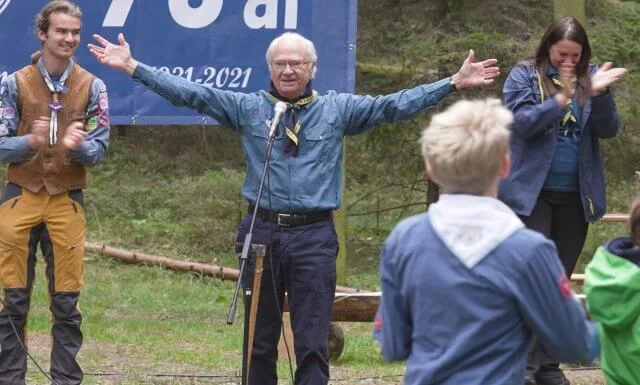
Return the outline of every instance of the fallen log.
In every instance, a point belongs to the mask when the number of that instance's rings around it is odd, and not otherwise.
[[[207,276],[216,277],[225,280],[237,281],[239,273],[237,269],[217,265],[183,261],[165,257],[146,254],[112,247],[108,246],[89,243],[85,243],[85,251],[101,254],[107,257],[131,264],[146,264],[160,266],[174,271],[193,272]],[[350,293],[355,293],[362,292],[358,289],[341,286],[337,286],[336,290],[339,292]]]
[[[134,264],[146,264],[164,267],[176,271],[194,272],[208,276],[217,277],[226,280],[238,281],[239,270],[222,266],[192,262],[183,261],[160,256],[157,256],[110,247],[105,245],[100,245],[85,243],[85,251],[90,252],[98,253],[125,263]]]
[[[625,223],[629,221],[629,214],[627,213],[606,213],[601,220],[601,221],[606,222],[612,222]]]
[[[583,282],[585,279],[585,274],[581,274],[575,273],[571,275],[571,281],[574,282]]]
[[[333,306],[332,317],[332,322],[372,322],[379,305],[381,292],[375,292],[371,293],[336,293]]]

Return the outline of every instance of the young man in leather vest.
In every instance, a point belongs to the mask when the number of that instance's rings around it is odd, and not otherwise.
[[[85,230],[82,189],[86,187],[86,167],[95,165],[102,159],[108,147],[109,125],[107,92],[103,82],[76,64],[72,57],[80,42],[81,12],[77,5],[67,0],[54,0],[45,5],[36,18],[36,33],[43,47],[32,55],[32,63],[7,77],[0,87],[0,162],[7,164],[7,183],[0,197],[0,281],[4,289],[3,309],[0,313],[0,385],[24,385],[26,369],[25,330],[35,272],[36,248],[39,241],[45,261],[53,323],[52,330],[51,377],[56,384],[81,384],[84,375],[75,358],[82,343],[81,323],[82,317],[78,307],[78,298],[82,285]]]

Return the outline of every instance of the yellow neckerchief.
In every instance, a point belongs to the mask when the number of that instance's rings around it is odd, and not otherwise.
[[[573,100],[569,98],[566,108],[567,110],[562,120],[562,126],[566,126],[569,121],[571,121],[577,124],[577,120],[573,113],[572,104]],[[536,69],[536,76],[541,97],[541,102],[544,102],[545,97],[543,84],[542,83],[541,77],[538,71]],[[562,88],[565,86],[556,78],[552,78],[553,84]],[[577,77],[573,76],[570,80],[572,84],[577,82]],[[572,97],[575,92],[572,88]]]
[[[310,103],[315,99],[317,93],[314,89],[310,96],[300,99],[292,103],[287,101],[281,100],[270,94],[269,97],[273,102],[274,104],[280,101],[284,102],[287,107],[285,114],[285,133],[295,146],[294,153],[297,154],[297,148],[299,141],[297,134],[301,131],[301,126],[297,118],[297,111]]]

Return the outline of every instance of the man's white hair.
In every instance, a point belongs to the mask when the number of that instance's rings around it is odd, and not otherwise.
[[[465,100],[459,101],[433,117],[428,127],[424,129],[421,140],[422,153],[426,166],[445,192],[481,195],[487,192],[497,180],[504,155],[509,151],[510,126],[513,121],[513,115],[498,99],[490,98],[482,100]]]
[[[315,78],[317,70],[317,54],[314,43],[297,33],[293,32],[286,32],[272,40],[266,52],[266,61],[270,70],[272,66],[272,58],[273,52],[277,45],[286,41],[288,42],[293,41],[301,43],[306,50],[305,59],[312,62],[312,71],[311,78]]]

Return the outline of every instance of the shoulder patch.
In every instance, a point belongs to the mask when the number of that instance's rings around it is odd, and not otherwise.
[[[108,108],[108,97],[106,92],[103,92],[99,94],[99,103],[100,109],[105,110],[109,109]]]
[[[98,123],[98,119],[96,116],[92,116],[87,120],[86,129],[87,131],[91,131],[97,128]]]
[[[109,127],[109,116],[106,114],[104,114],[100,116],[98,123],[99,126],[108,127]]]
[[[560,278],[558,284],[559,290],[565,300],[570,300],[568,299],[572,298],[573,292],[571,287],[571,283],[569,279],[566,274],[563,274]]]
[[[11,119],[15,117],[15,109],[11,107],[6,107],[3,112],[2,117],[9,119]]]
[[[374,331],[376,332],[380,332],[382,329],[382,319],[380,315],[378,313],[375,317],[374,322]]]

